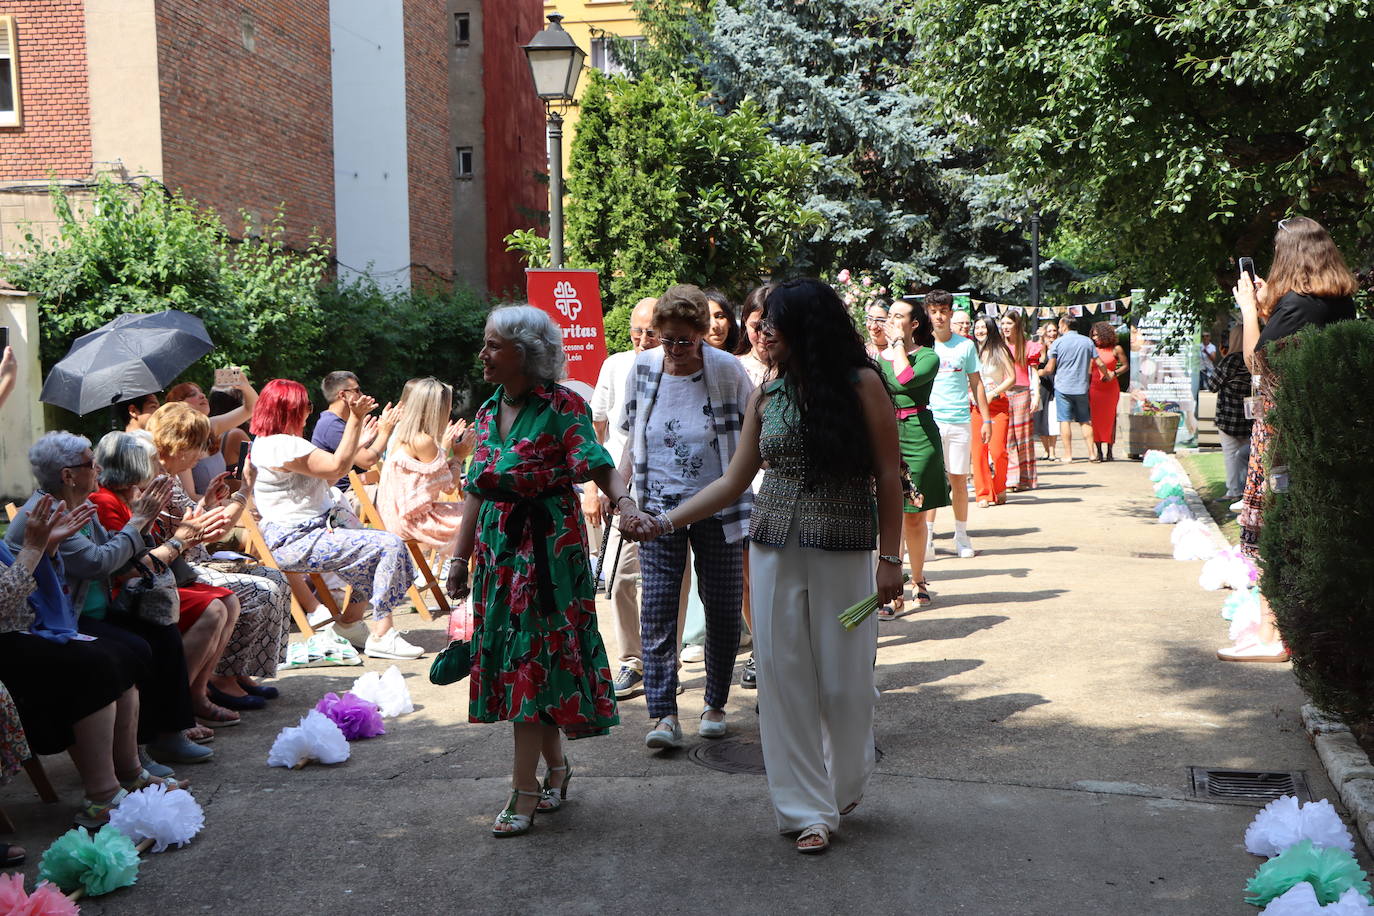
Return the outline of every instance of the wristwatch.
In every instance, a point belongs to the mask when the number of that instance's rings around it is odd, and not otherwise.
[[[888,555],[881,555],[877,556],[880,561],[889,563],[901,567],[902,565],[902,560],[900,556]]]
[[[179,555],[185,551],[186,547],[183,541],[175,537],[168,537],[165,542],[167,545],[172,546],[175,551]]]

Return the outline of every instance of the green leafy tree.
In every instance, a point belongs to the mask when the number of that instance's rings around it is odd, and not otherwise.
[[[199,375],[208,376],[210,365],[245,365],[258,378],[289,374],[306,362],[320,333],[315,293],[327,266],[327,248],[319,241],[300,253],[285,248],[280,213],[258,236],[235,244],[214,212],[197,210],[185,200],[155,184],[132,187],[103,177],[96,185],[88,211],[79,210],[62,190],[53,188],[52,199],[59,230],[57,237],[46,241],[28,232],[21,247],[21,259],[3,265],[7,280],[38,295],[42,329],[41,354],[46,368],[66,353],[73,340],[124,313],[179,309],[201,317],[217,349],[199,366]]]
[[[815,180],[817,156],[805,147],[783,145],[772,138],[759,108],[750,101],[723,115],[709,108],[701,92],[686,81],[646,75],[636,80],[593,73],[581,100],[581,113],[570,161],[568,224],[569,263],[598,270],[604,283],[603,296],[608,307],[631,303],[681,281],[737,291],[791,265],[800,244],[821,218],[802,204]]]
[[[1244,254],[1267,259],[1276,219],[1299,211],[1325,223],[1357,265],[1368,265],[1374,213],[1368,205],[1370,168],[1374,158],[1374,97],[1368,92],[1370,59],[1374,56],[1374,24],[1367,4],[1306,0],[1241,4],[1220,0],[1087,0],[1077,3],[1041,3],[1034,0],[920,0],[906,17],[926,50],[910,81],[932,95],[960,138],[994,148],[997,167],[1074,227],[1074,233],[1111,262],[1119,278],[1177,291],[1175,301],[1201,314],[1222,303],[1235,275],[1232,258]]]

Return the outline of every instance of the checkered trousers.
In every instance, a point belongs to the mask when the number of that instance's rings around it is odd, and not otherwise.
[[[640,615],[646,701],[651,719],[677,714],[678,660],[677,617],[689,542],[694,559],[695,581],[704,607],[706,627],[705,660],[706,674],[705,705],[723,710],[728,699],[741,627],[743,543],[726,544],[723,522],[712,517],[639,545],[642,580],[642,599]]]

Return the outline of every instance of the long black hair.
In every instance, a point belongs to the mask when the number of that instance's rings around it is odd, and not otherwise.
[[[814,278],[785,281],[770,292],[765,302],[764,317],[786,345],[788,355],[777,364],[777,373],[790,387],[798,410],[801,436],[808,461],[808,484],[813,486],[820,479],[844,481],[868,478],[875,466],[856,377],[864,368],[878,373],[877,364],[871,359],[845,305],[832,287]]]
[[[766,298],[773,288],[772,284],[764,284],[755,288],[747,295],[742,304],[738,323],[740,327],[740,339],[735,350],[736,356],[741,356],[751,352],[753,344],[748,335],[747,323],[755,311],[762,311]]]

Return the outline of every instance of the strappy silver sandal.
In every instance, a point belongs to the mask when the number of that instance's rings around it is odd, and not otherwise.
[[[492,833],[494,837],[501,838],[524,835],[531,829],[534,816],[533,812],[529,815],[518,814],[515,807],[519,796],[531,797],[538,799],[542,797],[542,793],[538,791],[528,791],[513,789],[507,807],[498,814],[493,824]]]

